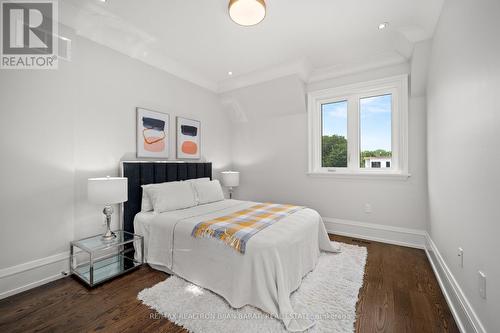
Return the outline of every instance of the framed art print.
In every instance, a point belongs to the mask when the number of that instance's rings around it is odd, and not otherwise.
[[[198,121],[180,117],[177,117],[177,159],[200,159],[201,155],[201,123]]]
[[[137,108],[137,157],[156,158],[169,158],[169,129],[170,123],[168,114],[158,112],[141,108]]]

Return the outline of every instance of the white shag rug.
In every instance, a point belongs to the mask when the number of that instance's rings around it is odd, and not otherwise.
[[[304,316],[312,319],[317,323],[306,332],[350,333],[354,331],[354,325],[356,318],[356,306],[359,290],[362,286],[367,255],[367,249],[363,247],[341,243],[342,252],[338,254],[330,253],[321,253],[318,264],[315,269],[304,278],[300,287],[291,296],[292,306],[299,303]],[[232,308],[223,298],[212,292],[201,288],[178,277],[172,276],[164,281],[140,292],[138,298],[145,304],[173,322],[194,333],[247,332],[286,332],[282,322],[249,305],[239,309]]]

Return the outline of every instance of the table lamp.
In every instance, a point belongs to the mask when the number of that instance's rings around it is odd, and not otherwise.
[[[239,186],[239,177],[240,173],[236,171],[223,171],[222,173],[221,171],[222,177],[222,185],[229,188],[229,194],[231,200],[232,198],[233,188]]]
[[[110,205],[122,203],[128,200],[128,185],[127,178],[112,177],[108,177],[102,178],[92,178],[88,179],[88,198],[90,202],[104,205],[104,209],[103,212],[106,218],[107,231],[102,235],[103,240],[113,240],[116,236],[110,229],[111,218],[113,211],[113,207]]]

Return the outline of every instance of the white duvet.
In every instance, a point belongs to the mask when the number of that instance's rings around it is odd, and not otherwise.
[[[300,305],[296,305],[293,309],[290,300],[290,294],[300,286],[302,278],[316,266],[320,251],[338,252],[338,248],[332,246],[320,215],[314,210],[306,208],[292,214],[259,232],[248,241],[245,255],[214,239],[192,237],[191,232],[197,223],[235,212],[255,205],[255,202],[231,200],[217,202],[160,214],[144,219],[138,215],[134,221],[135,232],[144,236],[146,262],[156,268],[171,272],[195,284],[219,294],[234,308],[251,305],[280,318],[288,330],[295,332],[306,330],[314,325],[313,321],[300,315]]]

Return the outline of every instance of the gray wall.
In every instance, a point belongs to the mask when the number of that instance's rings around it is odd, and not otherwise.
[[[428,87],[428,159],[430,230],[431,236],[451,271],[488,331],[500,332],[500,274],[498,238],[500,234],[500,217],[499,206],[500,175],[497,168],[500,163],[499,142],[500,109],[498,101],[500,88],[500,2],[496,0],[450,0],[445,3],[433,44]],[[487,273],[487,300],[480,299],[478,291],[478,269]],[[457,256],[459,246],[464,248],[464,268],[459,268]]]
[[[0,166],[0,203],[1,243],[0,269],[68,251],[70,240],[102,232],[103,228],[102,208],[87,203],[86,183],[88,177],[117,175],[119,162],[122,157],[135,157],[136,143],[136,125],[135,107],[138,106],[169,113],[171,121],[170,150],[173,159],[175,151],[175,116],[180,115],[200,120],[202,124],[202,154],[204,159],[214,163],[215,173],[230,164],[230,129],[228,121],[215,94],[86,39],[77,36],[63,27],[64,34],[73,40],[73,61],[67,62],[61,61],[59,70],[45,71],[2,70],[0,74],[0,148],[2,159]]]
[[[409,120],[409,170],[412,175],[409,180],[383,180],[316,178],[307,175],[308,152],[307,129],[307,112],[304,98],[296,100],[297,89],[290,83],[284,85],[283,80],[294,81],[293,77],[272,82],[239,90],[225,94],[224,98],[238,101],[242,109],[248,114],[247,121],[239,122],[234,125],[233,146],[233,164],[237,170],[241,172],[241,185],[237,190],[237,197],[244,199],[285,202],[306,205],[318,210],[322,217],[344,219],[414,229],[425,230],[427,226],[427,202],[425,142],[425,126],[426,120],[424,96],[410,97]],[[409,63],[312,84],[302,89],[302,97],[306,90],[322,89],[396,75],[410,72]],[[366,203],[372,204],[372,213],[368,214],[364,211]]]

